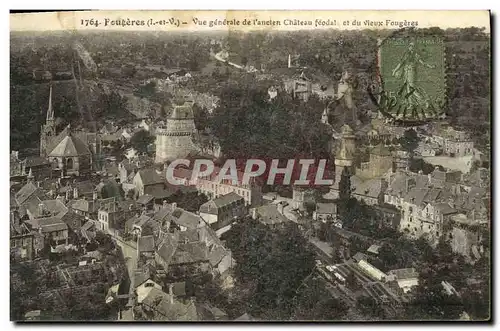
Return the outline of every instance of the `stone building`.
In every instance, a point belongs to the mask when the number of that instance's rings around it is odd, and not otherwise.
[[[58,137],[63,139],[49,152],[47,156],[52,163],[54,168],[60,170],[65,175],[74,175],[78,176],[90,173],[92,164],[92,155],[88,147],[77,137],[72,133],[69,126]]]
[[[77,131],[72,129],[69,124],[63,131],[56,135],[56,128],[52,103],[52,87],[50,87],[49,102],[46,119],[46,123],[42,126],[40,140],[40,156],[48,160],[52,165],[52,169],[60,171],[64,175],[74,175],[78,176],[88,174],[91,170],[100,169],[101,139],[98,133],[81,130]]]
[[[378,177],[386,173],[392,169],[393,163],[393,158],[389,149],[380,143],[379,145],[372,148],[369,153],[369,162],[361,162],[360,168],[356,169],[356,174],[363,178],[370,179]]]
[[[353,175],[355,170],[354,167],[354,161],[356,145],[355,140],[356,138],[353,131],[350,126],[344,125],[341,130],[341,138],[337,146],[335,154],[335,178],[334,183],[330,189],[329,198],[334,199],[339,199],[339,184],[345,169],[347,175]]]
[[[309,98],[312,93],[312,85],[311,81],[307,78],[303,72],[298,78],[288,79],[284,81],[285,91],[293,96],[293,98],[297,98],[307,102]]]
[[[196,130],[193,111],[191,103],[186,102],[182,105],[174,105],[174,109],[167,120],[166,126],[161,128],[156,128],[156,154],[155,163],[162,163],[177,159],[184,158],[189,155],[190,152],[195,151],[195,146],[193,142],[193,137],[196,132]]]

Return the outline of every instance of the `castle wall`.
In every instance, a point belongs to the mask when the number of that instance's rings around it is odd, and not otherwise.
[[[191,152],[195,150],[195,147],[193,142],[191,133],[187,132],[176,132],[174,133],[162,130],[157,130],[156,137],[156,154],[155,163],[162,163],[176,159],[184,158]]]

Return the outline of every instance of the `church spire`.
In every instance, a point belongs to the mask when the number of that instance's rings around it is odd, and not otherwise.
[[[48,107],[46,120],[49,121],[55,120],[54,119],[54,114],[52,104],[52,83],[50,86],[49,98],[49,102]]]

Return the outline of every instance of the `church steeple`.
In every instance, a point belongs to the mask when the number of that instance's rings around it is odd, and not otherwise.
[[[52,104],[52,83],[50,86],[49,98],[48,109],[47,108],[46,122],[53,121],[54,119],[54,114]]]
[[[56,132],[54,116],[54,112],[52,104],[52,83],[50,86],[48,107],[46,117],[46,121],[44,125],[42,125],[40,136],[40,156],[44,157],[51,151],[47,151],[53,140],[56,135]]]

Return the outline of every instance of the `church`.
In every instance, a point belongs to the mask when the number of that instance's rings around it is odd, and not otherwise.
[[[52,165],[52,170],[58,172],[63,176],[84,176],[89,174],[94,169],[99,169],[99,156],[101,152],[101,143],[99,134],[80,130],[73,130],[69,124],[61,133],[56,134],[56,127],[53,107],[52,104],[52,85],[49,94],[49,101],[45,124],[41,127],[40,146],[40,156],[47,159]]]

